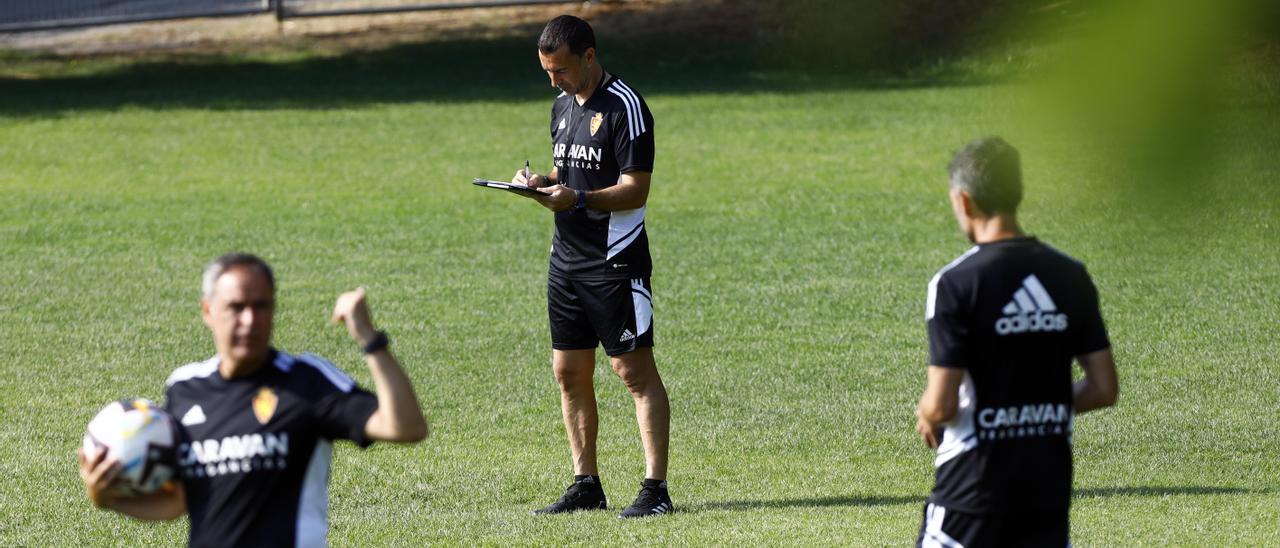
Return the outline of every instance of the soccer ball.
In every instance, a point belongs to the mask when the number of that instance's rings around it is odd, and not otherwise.
[[[119,476],[121,494],[128,496],[151,493],[157,490],[174,476],[176,467],[175,448],[178,441],[177,423],[169,413],[148,400],[139,398],[114,401],[102,409],[90,422],[83,439],[85,454],[90,455],[99,447],[107,447],[107,458],[119,460],[122,468]]]

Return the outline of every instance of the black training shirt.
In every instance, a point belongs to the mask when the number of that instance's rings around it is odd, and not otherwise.
[[[635,171],[652,172],[654,165],[653,117],[641,96],[616,76],[607,75],[592,96],[581,106],[573,95],[562,93],[553,103],[550,129],[553,143],[552,156],[560,182],[575,190],[599,190],[616,185],[621,174]],[[621,279],[641,277],[650,275],[651,263],[645,226],[645,207],[630,210],[606,212],[586,209],[558,212],[555,216],[556,229],[552,244],[550,270],[552,274],[575,279]]]
[[[322,358],[308,354],[296,356],[273,350],[270,363],[248,377],[226,380],[218,372],[219,358],[186,365],[174,371],[167,381],[166,408],[180,423],[183,434],[177,453],[179,473],[184,484],[191,525],[189,541],[192,546],[324,546],[327,532],[328,479],[333,439],[350,439],[363,448],[371,443],[364,433],[365,424],[377,407],[376,396],[358,387],[350,377]]]
[[[1083,264],[1029,236],[978,245],[939,271],[929,283],[926,310],[930,365],[965,369],[957,415],[946,427],[935,458],[936,482],[930,501],[941,506],[974,513],[1061,509],[1069,505],[1072,477],[1071,435],[1073,408],[1071,365],[1074,357],[1110,347],[1099,308],[1097,292]]]

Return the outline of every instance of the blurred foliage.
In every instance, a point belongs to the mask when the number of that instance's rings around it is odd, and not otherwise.
[[[976,84],[997,81],[1023,81],[1030,85],[1001,95],[996,109],[1018,121],[1018,133],[1075,140],[1082,157],[1072,160],[1088,168],[1080,177],[1103,181],[1102,187],[1120,193],[1123,202],[1163,217],[1175,210],[1200,207],[1215,192],[1203,182],[1219,167],[1218,134],[1232,129],[1221,116],[1225,102],[1242,100],[1261,104],[1261,115],[1276,112],[1280,88],[1280,2],[1261,0],[1223,0],[1212,2],[1168,2],[1160,0],[904,0],[889,2],[870,0],[757,1],[759,26],[767,46],[762,62],[815,74],[823,72],[880,73],[914,76],[932,72],[927,81]]]
[[[1164,2],[1157,0],[911,0],[888,2],[873,0],[748,0],[745,4],[754,6],[757,36],[776,47],[777,58],[798,66],[894,69],[925,62],[1005,49],[1043,46],[1047,43],[1082,39],[1114,44],[1167,34],[1172,36],[1189,32],[1168,54],[1179,55],[1181,49],[1212,45],[1201,40],[1226,27],[1239,34],[1236,38],[1258,41],[1280,38],[1280,3],[1267,0],[1223,0],[1215,2]]]
[[[1070,47],[1061,52],[1060,61],[1046,77],[1036,101],[1045,117],[1034,119],[1045,127],[1069,130],[1096,155],[1101,175],[1131,203],[1155,208],[1162,216],[1171,208],[1202,207],[1212,190],[1203,183],[1218,166],[1215,133],[1222,131],[1221,108],[1229,99],[1233,77],[1240,72],[1240,54],[1275,42],[1276,7],[1256,0],[1227,0],[1215,2],[1164,2],[1157,0],[1131,0],[1124,2],[1100,3],[1090,16],[1086,33],[1069,38]],[[1275,71],[1277,65],[1245,67],[1243,71]]]
[[[905,0],[890,2],[871,0],[814,0],[799,2],[780,0],[759,0],[756,4],[760,12],[759,25],[765,39],[778,46],[776,60],[811,68],[854,68],[892,70],[946,58],[953,58],[995,47],[1025,37],[1042,34],[1048,29],[1074,25],[1084,13],[1076,2],[993,0]]]

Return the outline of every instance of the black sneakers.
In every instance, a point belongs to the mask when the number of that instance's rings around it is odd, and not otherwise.
[[[644,480],[639,494],[633,503],[620,514],[619,518],[631,518],[661,515],[673,512],[674,508],[668,493],[666,481]]]
[[[607,509],[607,500],[600,482],[594,477],[588,476],[577,480],[567,488],[564,494],[554,503],[544,508],[533,511],[533,515],[541,515],[565,513],[581,510],[599,510]]]

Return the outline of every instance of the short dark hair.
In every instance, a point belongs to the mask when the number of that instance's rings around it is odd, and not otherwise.
[[[562,46],[567,44],[571,54],[581,56],[587,49],[596,47],[596,42],[593,30],[587,22],[577,17],[570,15],[561,15],[547,23],[538,41],[538,49],[545,54],[552,54]]]
[[[1023,195],[1019,152],[997,135],[974,140],[956,153],[948,167],[950,185],[966,191],[981,211],[986,214],[1015,213]]]
[[[274,275],[269,265],[262,259],[254,255],[245,253],[227,253],[217,258],[205,267],[202,277],[202,297],[211,298],[216,283],[222,274],[235,267],[244,266],[258,269],[267,279],[274,294],[275,288]]]

